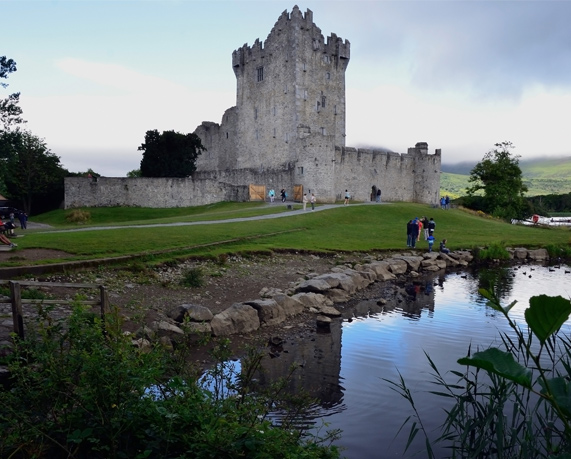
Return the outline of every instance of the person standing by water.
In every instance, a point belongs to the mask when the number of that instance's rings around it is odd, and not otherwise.
[[[435,222],[432,217],[431,217],[428,223],[428,225],[429,235],[433,235],[435,230]]]
[[[429,250],[429,252],[432,252],[433,245],[435,241],[435,240],[434,236],[430,234],[427,238]]]
[[[414,248],[415,248],[419,232],[418,233],[419,229],[417,218],[410,220],[407,224],[407,247]]]
[[[422,222],[424,231],[424,239],[427,240],[430,234],[429,233],[429,221],[427,217],[423,216],[422,218]]]

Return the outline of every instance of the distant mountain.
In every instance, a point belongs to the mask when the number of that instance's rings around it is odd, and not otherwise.
[[[471,171],[478,162],[460,162],[462,163],[450,164],[441,164],[441,171],[447,173],[465,175],[470,175]]]
[[[526,196],[536,196],[550,194],[563,194],[571,192],[571,155],[566,157],[550,158],[538,158],[526,160],[520,160],[519,165],[522,171],[523,179],[529,190]],[[469,186],[468,179],[471,171],[477,162],[465,162],[450,165],[442,164],[441,168],[442,172],[441,177],[441,194],[450,196],[455,198],[466,194],[465,189]]]

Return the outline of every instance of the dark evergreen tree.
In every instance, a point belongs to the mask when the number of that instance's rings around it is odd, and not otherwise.
[[[203,146],[199,137],[195,134],[184,134],[173,131],[165,131],[161,134],[156,130],[151,130],[146,132],[145,141],[137,150],[143,151],[143,156],[140,169],[142,177],[178,177],[182,178],[190,176],[196,169],[196,160],[201,153],[206,150]]]
[[[37,201],[42,203],[42,210],[57,208],[63,199],[64,178],[69,172],[61,166],[59,157],[51,152],[43,140],[26,131],[18,131],[11,134],[10,157],[5,160],[6,172],[5,178],[7,195],[11,199],[20,203],[24,211],[31,215],[33,202]]]

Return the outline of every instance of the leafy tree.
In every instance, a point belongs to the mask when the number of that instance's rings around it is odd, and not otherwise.
[[[482,210],[498,217],[507,219],[524,217],[527,210],[527,204],[523,194],[528,190],[523,182],[521,170],[519,166],[519,156],[512,156],[510,150],[514,148],[511,142],[506,141],[495,144],[496,148],[486,153],[482,161],[477,164],[472,170],[469,180],[473,185],[467,189],[468,196],[472,196],[481,189],[485,193],[481,202],[484,208]]]
[[[13,93],[4,99],[0,99],[0,132],[10,130],[11,125],[17,125],[25,122],[21,117],[22,113],[22,109],[18,106],[20,93]],[[9,74],[14,72],[17,70],[16,63],[13,59],[9,59],[4,56],[0,56],[0,79],[7,79]],[[1,87],[6,88],[9,84],[0,82]]]
[[[60,164],[60,158],[50,151],[43,140],[27,131],[12,132],[9,138],[10,143],[9,147],[11,154],[5,161],[6,171],[5,179],[7,195],[11,199],[20,201],[25,211],[31,214],[33,200],[42,200],[47,196],[52,196],[51,200],[56,200],[58,206],[63,197],[63,187],[64,177],[69,174]]]
[[[143,151],[143,156],[140,169],[142,177],[189,177],[196,169],[196,160],[201,153],[206,150],[203,146],[199,137],[195,134],[184,134],[173,131],[165,131],[161,134],[156,130],[151,130],[146,132],[145,141],[137,150]]]
[[[70,172],[69,171],[68,176],[73,177],[93,177],[97,178],[102,176],[89,167],[86,171],[82,172]]]
[[[129,178],[134,178],[141,177],[141,170],[139,169],[136,169],[129,171],[126,176]]]

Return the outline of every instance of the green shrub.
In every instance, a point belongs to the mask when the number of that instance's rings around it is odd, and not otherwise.
[[[569,259],[571,258],[571,245],[565,245],[549,244],[545,246],[545,247],[551,259],[556,259],[560,258]]]
[[[506,260],[510,259],[510,254],[506,249],[503,243],[495,242],[482,249],[478,249],[477,255],[479,260]]]
[[[181,285],[192,288],[197,288],[201,287],[204,283],[204,274],[202,268],[197,267],[187,269],[183,272],[181,282],[180,280]]]
[[[26,299],[34,299],[38,300],[47,299],[51,298],[51,296],[42,291],[35,288],[23,288],[21,291],[21,298]],[[5,296],[10,297],[11,295],[10,288],[7,286],[0,286],[0,296]]]
[[[338,458],[337,447],[325,445],[334,438],[333,433],[322,439],[288,425],[275,426],[269,420],[270,409],[284,408],[286,404],[278,391],[268,394],[254,391],[254,377],[263,354],[251,354],[242,364],[241,371],[233,370],[231,361],[225,359],[200,379],[196,377],[197,371],[184,360],[158,346],[144,351],[133,346],[131,338],[123,334],[120,316],[116,310],[103,318],[75,305],[72,315],[67,320],[50,321],[40,308],[38,323],[30,325],[26,340],[17,341],[9,362],[9,370],[12,376],[10,388],[0,388],[0,430],[2,437],[0,444],[0,457],[25,458],[166,458]],[[230,352],[220,352],[222,357]]]
[[[85,211],[81,209],[74,209],[66,213],[65,218],[66,222],[71,223],[83,224],[89,222],[91,218],[91,214],[89,211]]]

